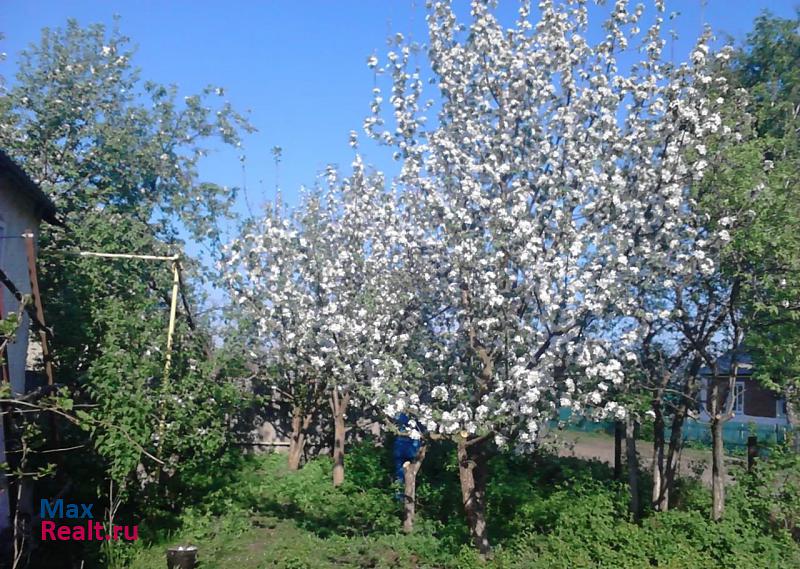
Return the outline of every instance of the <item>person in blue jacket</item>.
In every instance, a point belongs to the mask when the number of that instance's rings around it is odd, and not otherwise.
[[[413,428],[422,433],[422,428],[416,420],[410,418],[404,413],[400,413],[395,419],[395,423],[398,429],[398,433],[394,442],[393,454],[395,474],[395,481],[399,483],[402,489],[405,482],[403,463],[413,461],[416,457],[422,444],[421,438],[412,438],[410,434]],[[402,492],[399,497],[402,499]]]

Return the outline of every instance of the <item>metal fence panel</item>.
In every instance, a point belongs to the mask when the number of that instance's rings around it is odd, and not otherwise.
[[[737,421],[729,421],[723,424],[723,443],[729,447],[746,447],[749,436],[756,436],[760,444],[783,444],[787,438],[787,434],[791,427],[786,424],[766,424],[748,423]],[[614,421],[593,421],[580,417],[573,417],[569,410],[561,409],[559,413],[559,419],[550,422],[551,429],[561,425],[567,430],[581,432],[605,432],[612,435],[614,431]],[[711,439],[710,423],[689,419],[685,424],[683,430],[683,439],[687,442],[696,442],[711,445]],[[665,437],[669,437],[672,429],[665,427]]]

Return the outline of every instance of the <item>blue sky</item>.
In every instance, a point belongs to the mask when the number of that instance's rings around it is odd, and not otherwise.
[[[143,78],[177,84],[183,94],[190,94],[210,83],[225,87],[230,101],[240,110],[250,109],[250,120],[259,131],[245,140],[248,194],[253,205],[274,195],[275,170],[269,149],[278,144],[284,149],[279,179],[286,200],[295,204],[300,184],[310,185],[327,163],[349,164],[353,154],[347,143],[349,130],[361,131],[362,120],[367,114],[374,78],[364,62],[371,53],[385,53],[387,36],[399,31],[420,41],[425,41],[424,0],[249,1],[233,0],[224,3],[204,1],[3,0],[0,30],[6,37],[0,47],[9,57],[0,66],[0,73],[12,82],[18,52],[38,39],[42,27],[61,27],[70,16],[85,24],[100,22],[111,24],[114,14],[121,16],[121,30],[139,47],[134,63],[142,69]],[[742,38],[751,28],[753,18],[765,8],[781,16],[792,16],[797,0],[667,0],[668,10],[682,13],[673,25],[680,37],[674,47],[676,58],[684,58],[705,21],[716,31]],[[204,179],[231,186],[242,186],[242,171],[236,150],[219,150],[207,159],[201,170]],[[365,148],[366,160],[382,168],[392,170],[389,158],[380,148]],[[514,0],[501,0],[500,13],[511,14],[517,9]]]

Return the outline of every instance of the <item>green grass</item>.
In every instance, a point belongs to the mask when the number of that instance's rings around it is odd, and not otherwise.
[[[274,568],[297,569],[356,567],[391,568],[402,567],[418,567],[419,558],[413,551],[413,543],[422,540],[403,536],[381,536],[377,538],[353,537],[336,537],[322,538],[298,526],[294,521],[265,516],[253,516],[247,519],[251,527],[244,531],[232,533],[225,531],[208,533],[199,539],[173,540],[173,544],[193,542],[200,544],[200,559],[202,569],[251,569]],[[147,569],[164,566],[164,544],[146,549],[130,565],[131,569]]]

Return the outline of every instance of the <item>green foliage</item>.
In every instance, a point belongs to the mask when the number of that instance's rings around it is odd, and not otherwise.
[[[732,499],[737,505],[737,511],[745,523],[763,532],[779,536],[792,535],[796,538],[800,538],[800,456],[783,444],[769,449],[767,459],[758,459],[752,472],[741,472],[737,474],[738,483],[732,490]]]
[[[17,77],[0,94],[0,145],[16,159],[54,201],[66,228],[42,226],[39,273],[46,320],[54,332],[53,349],[56,382],[67,387],[76,404],[74,419],[63,424],[63,443],[84,446],[88,432],[93,444],[80,453],[67,454],[60,466],[71,477],[71,496],[97,504],[96,510],[118,505],[121,518],[152,517],[168,527],[181,508],[215,487],[226,468],[232,466],[230,422],[241,399],[226,372],[226,361],[215,354],[209,321],[194,319],[190,309],[202,299],[200,282],[209,273],[200,262],[184,259],[180,304],[169,377],[163,377],[172,274],[169,262],[89,258],[63,254],[75,250],[166,255],[181,253],[187,236],[200,246],[217,244],[220,227],[236,194],[233,190],[198,179],[198,165],[212,143],[239,146],[239,135],[252,129],[224,99],[223,90],[211,86],[183,98],[177,88],[143,80],[133,62],[134,54],[129,41],[118,29],[69,21],[63,29],[44,29],[41,40],[20,55]],[[55,494],[60,486],[38,488],[44,496]]]
[[[752,136],[741,144],[729,150],[706,181],[705,205],[713,220],[729,215],[738,219],[723,265],[728,276],[740,280],[742,319],[749,329],[745,342],[755,357],[758,377],[763,383],[796,399],[800,391],[800,277],[800,184],[796,173],[800,170],[800,114],[797,107],[800,96],[800,12],[793,18],[778,18],[766,13],[758,17],[746,41],[735,53],[732,67],[725,77],[732,87],[744,89],[747,94],[747,109],[732,109],[732,116],[741,116],[741,111],[746,110],[752,122]]]
[[[0,339],[5,340],[12,340],[20,323],[19,315],[13,312],[8,312],[0,321]]]
[[[99,24],[83,29],[73,20],[63,29],[44,29],[41,42],[21,54],[19,71],[0,108],[0,145],[15,157],[53,199],[68,230],[43,227],[40,277],[47,321],[55,330],[54,352],[60,382],[84,378],[95,359],[107,350],[104,341],[112,319],[125,312],[129,318],[141,318],[152,303],[168,304],[169,268],[139,261],[74,258],[48,253],[50,249],[162,254],[180,252],[182,234],[191,236],[200,243],[214,242],[236,192],[197,180],[197,166],[214,137],[236,146],[240,132],[251,128],[221,97],[222,90],[211,87],[178,103],[178,89],[140,80],[127,39],[116,29],[109,31]]]
[[[614,568],[665,567],[674,569],[791,567],[800,562],[800,548],[780,524],[763,523],[763,496],[752,495],[752,488],[763,488],[764,479],[744,480],[730,490],[729,515],[721,524],[708,520],[707,490],[690,484],[680,488],[682,508],[665,513],[649,513],[638,526],[628,517],[625,490],[611,481],[611,469],[599,462],[557,457],[545,454],[530,459],[503,453],[492,458],[488,516],[497,546],[491,560],[482,562],[469,544],[458,499],[458,482],[452,445],[435,443],[419,477],[420,515],[416,532],[408,536],[400,534],[399,509],[390,480],[389,450],[368,443],[353,446],[346,484],[336,490],[330,487],[330,460],[323,458],[315,459],[298,472],[288,472],[283,455],[267,455],[245,459],[228,485],[209,495],[202,505],[183,515],[183,528],[139,552],[131,567],[142,569],[161,567],[165,543],[196,543],[205,567],[238,567],[242,569],[269,567],[360,567],[468,569],[553,568]],[[774,468],[780,473],[791,467],[775,454]],[[773,509],[786,495],[776,495],[769,501]]]
[[[625,489],[602,463],[559,458],[543,452],[532,458],[500,453],[491,459],[487,514],[496,555],[484,564],[468,544],[452,443],[432,444],[419,478],[417,532],[400,535],[400,504],[394,499],[389,446],[355,445],[345,458],[348,475],[342,487],[330,488],[331,461],[316,458],[295,474],[287,470],[283,456],[244,457],[231,449],[231,419],[245,404],[230,378],[242,368],[235,355],[214,353],[209,321],[194,321],[181,309],[170,375],[164,377],[165,343],[171,276],[168,266],[135,261],[88,259],[54,253],[76,249],[170,255],[183,249],[183,237],[214,246],[235,192],[198,179],[198,165],[212,140],[236,146],[249,127],[213,86],[181,100],[176,87],[141,81],[127,37],[101,26],[82,28],[72,20],[63,30],[45,30],[41,42],[23,54],[15,82],[0,91],[0,145],[17,158],[55,201],[68,229],[44,228],[40,271],[47,321],[54,327],[57,380],[69,388],[39,403],[81,429],[64,429],[64,446],[84,443],[88,432],[94,447],[65,459],[74,498],[111,507],[110,487],[122,504],[117,516],[140,526],[143,542],[107,547],[95,564],[144,568],[163,566],[163,545],[181,540],[200,543],[204,567],[409,567],[465,568],[584,567],[758,568],[799,566],[800,485],[798,457],[778,448],[751,474],[740,473],[730,493],[724,522],[708,521],[708,490],[685,480],[676,489],[678,509],[665,513],[647,512],[640,525],[628,516]],[[800,245],[800,194],[797,186],[798,22],[763,16],[740,53],[728,81],[749,91],[754,138],[726,152],[697,194],[715,222],[731,214],[739,220],[724,263],[729,275],[742,279],[747,316],[757,325],[748,340],[756,350],[763,381],[777,388],[800,377],[798,249]],[[19,421],[17,433],[34,453],[48,444],[42,421]],[[199,300],[204,266],[186,262],[185,304]],[[50,477],[53,467],[42,458],[9,474]],[[0,338],[10,338],[19,323],[11,313],[0,324]],[[736,122],[739,109],[733,109],[727,123]],[[277,167],[281,148],[272,150]],[[649,494],[646,478],[640,491]]]
[[[334,489],[330,488],[331,466],[329,460],[321,459],[312,462],[295,474],[289,475],[283,456],[271,456],[266,462],[274,476],[265,477],[260,488],[259,509],[276,515],[289,515],[294,518],[299,526],[313,532],[322,537],[363,535],[396,531],[399,527],[399,507],[394,501],[388,478],[385,474],[383,483],[377,486],[370,482],[376,471],[375,466],[381,459],[374,451],[368,459],[363,450],[354,450],[355,461],[347,457],[346,467],[356,480],[349,480],[340,488]],[[364,485],[357,484],[359,479]]]

